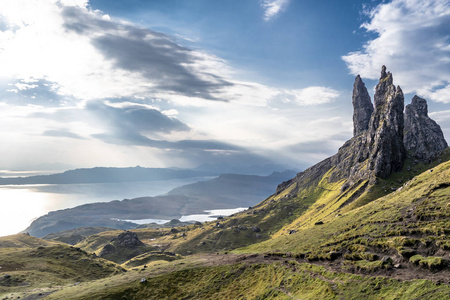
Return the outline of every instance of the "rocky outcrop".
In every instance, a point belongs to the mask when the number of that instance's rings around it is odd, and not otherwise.
[[[369,95],[364,83],[359,75],[358,75],[355,80],[353,88],[352,101],[354,109],[353,120],[354,129],[353,131],[353,135],[356,136],[368,130],[370,120],[374,109]]]
[[[391,73],[386,71],[386,67],[383,65],[380,79],[378,85],[376,86],[374,98],[375,108],[370,118],[367,131],[363,134],[355,137],[346,143],[339,151],[337,155],[343,157],[337,162],[336,169],[345,176],[338,176],[337,180],[348,178],[348,186],[362,179],[368,179],[374,183],[376,177],[386,178],[393,172],[401,170],[406,154],[403,144],[404,116],[403,117],[404,101],[403,92],[399,86],[395,87],[393,84],[393,78]],[[348,176],[345,171],[346,167],[350,170]],[[354,107],[355,112],[359,107]],[[362,81],[357,77],[356,81]]]
[[[405,111],[404,145],[409,155],[417,159],[428,162],[432,160],[444,149],[448,147],[440,127],[437,123],[428,116],[428,108],[426,100],[414,95],[411,104],[407,105]]]
[[[129,248],[135,248],[139,246],[144,246],[144,243],[141,242],[138,237],[136,233],[130,231],[126,231],[122,233],[116,238],[113,238],[111,241],[114,245]]]
[[[105,245],[100,252],[99,256],[106,259],[113,261],[117,263],[122,263],[149,250],[144,243],[140,241],[136,233],[129,231],[124,231],[115,238],[111,239],[110,243]]]
[[[368,181],[367,187],[376,182],[377,178],[387,178],[394,172],[400,171],[407,156],[407,150],[414,156],[428,159],[435,156],[447,146],[439,126],[427,116],[426,102],[422,99],[415,97],[412,104],[406,108],[406,122],[404,115],[404,96],[400,86],[394,87],[392,74],[383,65],[379,82],[375,89],[374,100],[375,107],[372,106],[367,90],[359,75],[356,77],[353,89],[354,121],[354,137],[346,142],[334,156],[330,157],[300,173],[294,178],[279,185],[277,191],[281,193],[285,188],[292,187],[290,194],[294,195],[298,191],[315,185],[329,172],[328,180],[332,182],[345,181],[340,190],[343,191],[364,181]]]
[[[387,177],[393,172],[401,170],[406,154],[403,142],[404,118],[403,112],[404,108],[404,96],[400,86],[396,88],[393,84],[392,74],[386,71],[386,67],[383,66],[379,83],[376,87],[374,96],[375,110],[372,115],[365,143],[362,148],[360,160],[364,160],[368,159],[368,169],[373,171],[375,176],[383,178]]]

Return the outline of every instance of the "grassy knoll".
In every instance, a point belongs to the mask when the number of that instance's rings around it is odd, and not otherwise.
[[[123,268],[109,261],[98,258],[81,250],[81,249],[69,246],[62,243],[51,242],[32,237],[25,234],[19,234],[0,238],[0,298],[3,297],[12,299],[12,295],[19,297],[37,290],[40,294],[46,291],[50,291],[57,286],[93,280],[98,278],[102,278],[123,272]]]

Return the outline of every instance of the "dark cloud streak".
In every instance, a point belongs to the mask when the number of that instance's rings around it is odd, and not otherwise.
[[[214,94],[226,87],[234,85],[217,74],[195,68],[196,65],[205,61],[191,50],[176,43],[169,36],[147,29],[140,28],[112,21],[102,20],[96,15],[88,13],[81,9],[73,7],[64,7],[65,28],[69,31],[74,32],[80,35],[89,36],[93,45],[108,59],[114,62],[117,68],[141,74],[146,79],[155,86],[154,91],[174,93],[192,97],[197,97],[210,100],[225,100],[216,98]]]
[[[84,140],[85,138],[79,135],[69,131],[59,130],[47,130],[42,134],[43,136],[56,137],[70,138]]]
[[[161,149],[172,150],[179,150],[188,151],[186,150],[205,151],[213,150],[222,151],[241,151],[242,149],[238,147],[225,143],[213,140],[183,140],[174,142],[163,140],[156,140],[148,138],[144,135],[138,134],[122,133],[116,132],[112,134],[105,133],[92,135],[93,137],[101,140],[106,143],[122,145],[128,145],[143,146]]]
[[[92,101],[86,104],[86,111],[93,114],[96,117],[101,118],[110,127],[120,132],[126,132],[133,133],[137,132],[160,133],[168,133],[176,131],[188,131],[190,130],[188,126],[177,119],[168,117],[157,110],[138,105],[130,105],[122,107],[115,107],[107,105],[102,102]]]

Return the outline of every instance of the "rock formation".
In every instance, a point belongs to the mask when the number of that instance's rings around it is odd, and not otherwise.
[[[293,195],[300,189],[315,185],[329,172],[328,182],[335,182],[345,180],[340,191],[344,191],[349,188],[363,182],[368,182],[365,187],[376,182],[378,178],[387,178],[394,172],[400,171],[407,156],[407,149],[411,156],[423,159],[432,159],[447,146],[439,126],[427,116],[426,100],[414,96],[413,103],[406,108],[406,119],[403,112],[404,108],[404,96],[400,86],[394,87],[392,74],[383,65],[379,82],[375,90],[373,107],[364,84],[358,74],[355,80],[352,100],[354,108],[354,137],[346,142],[334,156],[330,157],[300,173],[294,178],[279,185],[276,192],[279,192],[295,183],[295,188],[289,193]]]
[[[105,245],[100,252],[99,256],[117,262],[117,261],[113,259],[121,259],[122,256],[127,259],[129,259],[142,253],[143,252],[139,250],[146,245],[140,240],[135,232],[128,231],[124,231],[110,241],[110,243]],[[115,258],[113,257],[118,254],[120,254],[120,258]]]
[[[338,176],[335,180],[340,180],[347,177],[350,185],[362,179],[368,179],[373,182],[376,177],[386,178],[393,172],[401,170],[406,154],[403,143],[404,118],[403,114],[404,104],[404,97],[401,88],[393,86],[393,78],[391,73],[386,71],[386,67],[383,65],[379,82],[376,87],[374,96],[375,108],[370,117],[368,124],[368,129],[362,134],[356,136],[342,146],[337,155],[339,158],[336,169],[345,176]],[[362,80],[357,76],[354,84],[363,85]],[[355,116],[361,108],[354,103]],[[343,173],[343,169],[350,169],[349,174]]]
[[[124,231],[124,232],[120,234],[117,238],[113,238],[111,241],[114,245],[129,248],[135,248],[139,246],[143,246],[144,244],[139,239],[136,233],[129,231]]]
[[[447,143],[444,138],[443,133],[439,125],[435,121],[428,117],[428,109],[426,100],[414,95],[411,104],[407,105],[405,111],[405,120],[404,145],[409,155],[423,161],[429,161],[433,159],[444,149],[448,147]]]
[[[353,134],[355,137],[363,132],[367,131],[372,113],[374,109],[369,95],[364,83],[358,74],[355,80],[353,88],[353,92],[352,99],[354,109],[353,120],[354,127]]]
[[[362,159],[368,159],[368,168],[374,171],[374,175],[378,177],[385,178],[389,176],[392,172],[401,170],[406,153],[403,143],[404,117],[403,115],[404,105],[404,97],[400,86],[394,87],[392,75],[390,72],[386,73],[386,67],[383,65],[380,81],[376,87],[374,97],[375,109],[370,120],[366,142],[362,150]]]

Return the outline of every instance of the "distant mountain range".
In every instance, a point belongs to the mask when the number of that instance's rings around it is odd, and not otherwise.
[[[220,174],[209,171],[200,171],[187,169],[165,168],[147,168],[136,166],[138,167],[120,168],[101,167],[89,168],[84,168],[66,171],[62,173],[47,175],[40,175],[24,177],[0,178],[0,185],[14,185],[37,184],[70,184],[93,183],[135,182],[138,181],[156,181],[176,179],[182,179],[196,177],[215,176]]]
[[[87,204],[68,209],[51,212],[37,219],[25,230],[32,235],[39,237],[52,233],[84,226],[102,226],[120,229],[128,229],[135,228],[137,224],[120,220],[159,219],[177,219],[184,215],[203,213],[204,210],[223,209],[252,206],[274,193],[279,183],[295,176],[296,171],[286,171],[282,172],[275,172],[268,176],[264,176],[233,174],[224,174],[212,180],[199,182],[173,189],[168,194],[154,197],[141,197],[133,199],[118,200],[104,203],[95,203]],[[56,175],[62,175],[66,173]]]

